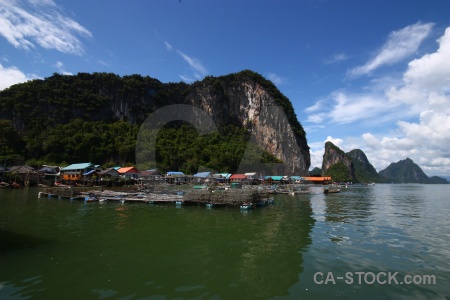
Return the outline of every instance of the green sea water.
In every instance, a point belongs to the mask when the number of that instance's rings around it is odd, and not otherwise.
[[[450,299],[450,185],[380,184],[373,187],[349,187],[340,193],[324,195],[320,188],[313,188],[310,195],[277,195],[273,205],[248,211],[220,208],[207,209],[201,206],[189,206],[106,203],[86,203],[78,201],[38,198],[39,189],[0,190],[0,299],[334,299]],[[403,281],[408,274],[417,284],[407,284]]]

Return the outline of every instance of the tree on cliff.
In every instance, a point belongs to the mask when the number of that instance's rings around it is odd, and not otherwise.
[[[179,122],[168,123],[158,136],[157,155],[159,166],[162,170],[176,167],[190,173],[202,164],[219,171],[235,171],[245,151],[251,130],[258,124],[235,113],[241,107],[229,92],[233,91],[241,96],[246,96],[244,89],[259,87],[266,93],[259,101],[265,101],[271,105],[281,106],[294,133],[292,142],[299,146],[304,164],[305,173],[310,166],[309,148],[307,144],[305,131],[297,119],[290,101],[269,81],[257,73],[247,70],[238,73],[217,77],[207,77],[203,80],[190,85],[183,83],[162,83],[157,79],[139,75],[120,76],[109,73],[79,73],[73,76],[56,74],[43,80],[39,79],[12,86],[0,92],[0,119],[14,121],[11,125],[24,144],[21,151],[24,157],[37,165],[43,163],[74,163],[82,161],[89,161],[107,165],[128,163],[135,163],[135,155],[133,151],[140,126],[151,113],[164,106],[174,104],[203,105],[211,114],[218,127],[223,128],[218,135],[198,136],[193,128],[185,127]],[[266,151],[261,162],[280,162],[279,158]],[[190,136],[189,140],[180,138],[181,135]]]

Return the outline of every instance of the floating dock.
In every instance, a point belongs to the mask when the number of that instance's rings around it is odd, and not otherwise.
[[[132,203],[163,204],[174,204],[178,206],[185,205],[203,205],[208,208],[229,206],[230,207],[239,207],[242,209],[249,209],[259,206],[265,206],[273,203],[273,197],[269,192],[260,190],[248,189],[209,190],[207,189],[183,191],[137,191],[139,190],[129,191],[97,190],[90,190],[86,188],[59,188],[50,188],[44,189],[39,193],[38,197],[56,198],[60,199],[79,200],[87,202],[109,202]]]

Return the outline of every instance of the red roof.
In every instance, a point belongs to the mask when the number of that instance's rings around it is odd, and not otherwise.
[[[124,167],[117,170],[120,173],[118,174],[133,173],[138,173],[138,170],[134,167]]]
[[[242,174],[234,174],[229,178],[232,179],[246,179],[247,177],[246,175]]]

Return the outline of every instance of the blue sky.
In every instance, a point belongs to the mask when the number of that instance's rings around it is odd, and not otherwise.
[[[139,74],[151,76],[163,82],[193,82],[209,75],[218,76],[249,69],[257,72],[271,80],[292,102],[299,120],[306,130],[308,142],[311,148],[312,166],[321,166],[324,144],[328,139],[345,151],[361,148],[378,171],[401,159],[411,158],[429,175],[450,176],[450,0],[419,1],[415,0],[373,1],[350,0],[262,1],[132,0],[128,1],[110,0],[0,0],[0,89],[35,78],[45,78],[56,72],[63,74],[75,74],[79,72],[112,72],[120,75]]]

